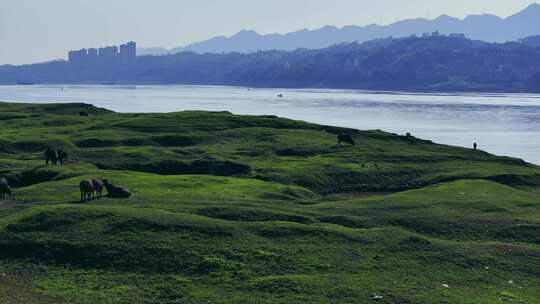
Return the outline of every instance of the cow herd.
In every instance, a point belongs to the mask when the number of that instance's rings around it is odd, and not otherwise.
[[[94,199],[99,199],[103,197],[103,191],[106,190],[107,192],[107,197],[114,198],[128,198],[131,196],[131,192],[127,188],[123,187],[116,186],[111,183],[106,179],[93,179],[89,180],[82,180],[79,185],[81,197],[81,202],[85,202]],[[7,179],[3,177],[0,177],[0,200],[2,200],[10,198],[12,194],[11,188]]]
[[[81,197],[81,202],[88,201],[92,200],[92,199],[96,198],[98,199],[102,197],[102,193],[104,185],[104,184],[103,180],[99,179],[94,179],[90,180],[82,180],[79,185]]]
[[[58,165],[58,164],[63,165],[66,161],[68,159],[68,155],[65,151],[61,150],[55,150],[48,148],[45,152],[45,164],[47,165],[51,164]]]
[[[81,197],[81,202],[89,201],[93,199],[99,199],[103,197],[103,191],[107,190],[107,197],[114,198],[127,198],[131,196],[131,192],[127,188],[114,185],[106,179],[102,179],[96,178],[97,179],[86,180],[82,180],[79,185]],[[44,153],[46,167],[50,164],[55,165],[61,165],[65,164],[68,158],[68,154],[62,150],[48,148]],[[0,177],[0,200],[8,199],[13,194],[8,180],[4,177]]]
[[[107,190],[107,196],[113,198],[127,198],[131,196],[131,192],[126,188],[114,185],[106,179],[97,179],[82,180],[79,184],[81,202],[89,201],[93,199],[100,199],[103,195],[103,191]],[[45,165],[61,165],[65,164],[68,158],[68,153],[62,150],[48,148],[44,153],[45,159]],[[0,199],[5,199],[12,194],[7,178],[0,177]],[[337,136],[338,142],[340,146],[344,143],[355,145],[355,142],[351,134],[341,134]]]
[[[107,196],[111,198],[127,198],[131,196],[131,192],[127,189],[123,187],[116,186],[111,183],[106,179],[93,179],[89,180],[82,180],[79,184],[80,191],[81,197],[81,202],[89,201],[93,199],[101,199],[104,188],[107,192]]]

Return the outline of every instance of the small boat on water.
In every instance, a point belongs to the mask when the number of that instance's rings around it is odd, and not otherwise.
[[[277,96],[278,98],[282,98],[285,96],[282,94],[278,94]]]

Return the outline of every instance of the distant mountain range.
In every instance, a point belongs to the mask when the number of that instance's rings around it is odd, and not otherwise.
[[[401,21],[385,26],[376,25],[360,26],[346,26],[342,28],[328,26],[315,30],[302,30],[286,34],[277,34],[261,35],[254,31],[244,30],[231,37],[221,36],[186,46],[169,50],[162,48],[142,48],[138,50],[139,55],[164,55],[187,51],[198,53],[225,53],[232,52],[247,53],[268,50],[294,50],[302,48],[311,49],[319,49],[342,43],[363,42],[379,38],[396,37],[406,37],[412,35],[420,35],[437,31],[442,34],[461,33],[472,39],[490,42],[497,42],[514,41],[529,36],[540,35],[540,5],[536,3],[507,18],[502,18],[491,14],[471,15],[463,19],[456,18],[444,15],[432,20],[419,18]]]
[[[115,84],[126,85],[149,84],[219,85],[286,88],[322,88],[438,92],[471,92],[475,91],[494,92],[540,92],[540,36],[531,36],[519,42],[491,43],[467,39],[458,35],[432,35],[427,37],[391,38],[374,40],[362,43],[341,44],[326,48],[313,50],[301,49],[293,51],[268,51],[249,53],[200,54],[189,52],[160,56],[141,56],[131,63],[71,63],[64,61],[18,66],[0,66],[0,84]]]

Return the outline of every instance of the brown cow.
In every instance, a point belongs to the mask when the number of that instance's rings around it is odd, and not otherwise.
[[[92,179],[92,181],[94,188],[95,197],[100,198],[102,197],[103,187],[104,189],[104,184],[103,180],[99,179]]]

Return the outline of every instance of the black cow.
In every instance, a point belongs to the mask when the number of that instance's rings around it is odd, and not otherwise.
[[[49,163],[56,165],[60,164],[61,165],[65,164],[65,163],[68,158],[68,153],[62,150],[56,150],[48,148],[45,152],[44,154],[45,154],[46,165],[49,165]]]
[[[57,156],[58,162],[62,165],[64,164],[68,157],[68,153],[62,150],[57,150]]]
[[[347,134],[341,134],[339,135],[338,136],[338,144],[341,145],[343,144],[341,143],[347,143],[354,146],[355,144],[355,142],[352,136],[353,135]]]
[[[11,189],[8,182],[4,177],[0,178],[0,199],[4,199],[12,195]]]
[[[47,150],[45,152],[46,165],[49,165],[49,163],[56,165],[58,164],[58,155],[57,151],[49,148],[47,148]]]
[[[91,200],[94,192],[94,185],[92,181],[90,180],[82,180],[79,185],[80,187],[81,198],[81,202],[87,201]]]
[[[131,196],[131,192],[128,189],[121,187],[116,186],[112,184],[106,179],[104,181],[103,179],[104,185],[108,193],[108,197],[115,198],[128,198]]]

